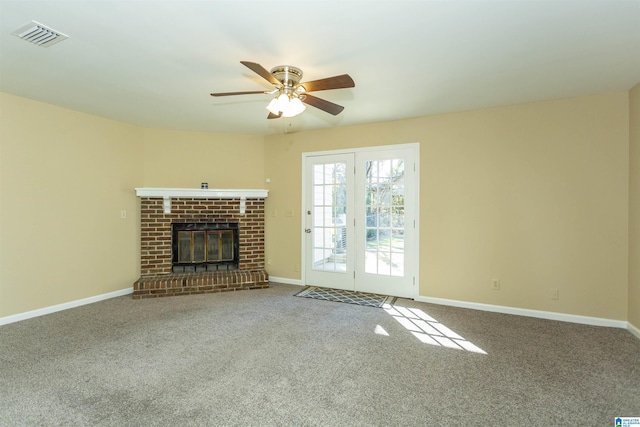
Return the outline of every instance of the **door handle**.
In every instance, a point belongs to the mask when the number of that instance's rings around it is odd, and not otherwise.
[[[309,228],[308,228],[304,230],[306,234],[307,233],[311,233],[311,229]]]

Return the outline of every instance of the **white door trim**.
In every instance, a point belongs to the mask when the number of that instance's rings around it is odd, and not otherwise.
[[[327,150],[310,152],[302,152],[302,161],[308,156],[317,156],[338,154],[353,153],[371,151],[384,150],[388,149],[390,150],[408,148],[415,148],[419,150],[421,143],[416,142],[412,143],[408,143],[392,145],[375,146],[363,147],[348,149]]]

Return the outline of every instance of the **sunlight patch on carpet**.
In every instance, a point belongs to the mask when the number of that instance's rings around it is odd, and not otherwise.
[[[397,306],[392,307],[385,307],[384,310],[406,329],[414,335],[417,339],[426,344],[455,349],[460,349],[476,353],[487,354],[485,351],[478,347],[419,309]]]
[[[374,332],[379,335],[388,336],[389,336],[388,332],[380,325],[376,325]]]

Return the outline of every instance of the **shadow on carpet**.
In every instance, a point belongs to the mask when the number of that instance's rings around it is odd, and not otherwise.
[[[346,303],[379,308],[389,308],[396,302],[397,297],[388,296],[354,291],[324,288],[313,286],[308,286],[303,290],[295,294],[294,296],[330,301]]]

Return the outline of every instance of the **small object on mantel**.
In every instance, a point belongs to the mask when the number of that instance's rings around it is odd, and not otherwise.
[[[201,185],[201,189],[208,189],[208,183],[206,182],[202,182]]]

